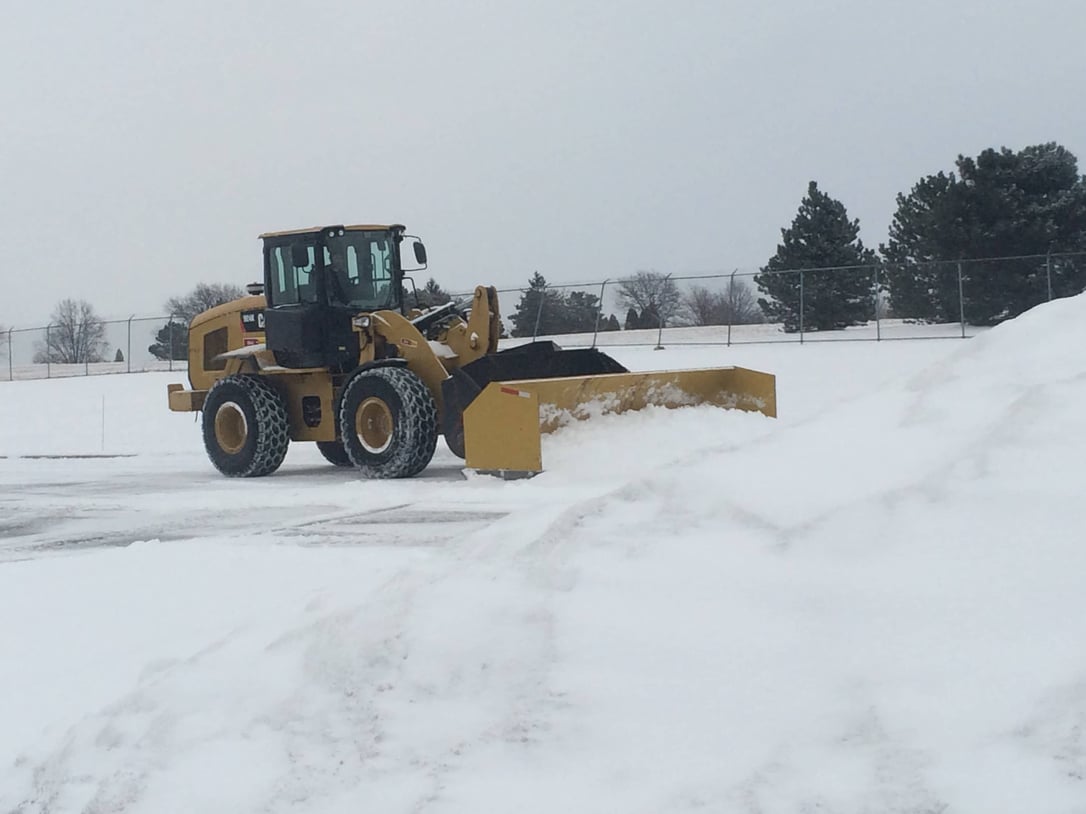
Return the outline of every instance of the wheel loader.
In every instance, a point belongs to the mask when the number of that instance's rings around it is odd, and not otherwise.
[[[168,385],[169,409],[184,412],[201,411],[204,444],[211,462],[223,475],[241,477],[267,476],[281,465],[291,441],[313,441],[327,461],[373,478],[400,478],[418,475],[431,461],[439,434],[468,468],[514,478],[542,472],[540,435],[591,413],[707,403],[776,415],[775,380],[768,374],[736,367],[632,374],[610,356],[594,349],[561,350],[553,342],[535,342],[499,351],[500,308],[494,287],[478,286],[470,300],[431,307],[410,307],[406,273],[427,268],[425,245],[400,224],[336,226],[262,234],[264,282],[249,286],[249,295],[199,314],[189,324],[188,390],[181,384]],[[402,251],[411,246],[414,268],[405,268]]]

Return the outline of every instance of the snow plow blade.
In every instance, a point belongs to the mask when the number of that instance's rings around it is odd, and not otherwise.
[[[596,415],[639,410],[649,406],[677,407],[707,404],[723,408],[757,412],[776,418],[775,377],[770,374],[738,367],[612,374],[490,382],[465,409],[463,415],[466,466],[471,469],[508,478],[529,477],[542,471],[541,435],[555,430],[573,420],[582,420]]]

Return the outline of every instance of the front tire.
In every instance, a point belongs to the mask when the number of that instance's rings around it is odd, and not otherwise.
[[[203,432],[205,448],[212,463],[222,474],[231,477],[260,477],[278,470],[286,454],[289,443],[289,424],[285,408],[279,395],[267,382],[256,376],[234,375],[219,379],[208,392],[203,408]]]
[[[434,455],[437,437],[437,409],[432,395],[419,377],[404,367],[385,366],[365,370],[356,375],[345,387],[340,404],[340,426],[345,453],[365,477],[383,479],[412,477],[425,469]]]

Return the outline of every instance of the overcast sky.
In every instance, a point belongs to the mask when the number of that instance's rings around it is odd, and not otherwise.
[[[428,244],[431,274],[445,287],[461,291],[481,282],[516,287],[538,269],[553,283],[613,278],[648,268],[679,274],[752,268],[768,260],[812,178],[860,219],[865,244],[884,241],[897,195],[927,173],[952,169],[957,154],[1057,140],[1086,162],[1086,4],[1079,0],[795,0],[460,2],[239,2],[232,0],[5,3],[0,38],[0,227],[4,275],[0,324],[42,325],[59,298],[87,298],[103,317],[158,314],[166,298],[189,291],[198,281],[243,283],[261,278],[259,232],[334,223],[403,222]]]

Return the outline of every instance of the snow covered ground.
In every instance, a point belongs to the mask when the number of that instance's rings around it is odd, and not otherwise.
[[[612,354],[635,370],[738,364],[777,374],[780,419],[702,408],[654,410],[578,424],[544,440],[544,475],[520,483],[465,476],[443,448],[422,478],[372,483],[326,465],[310,445],[295,444],[279,474],[249,482],[221,478],[207,464],[194,418],[166,410],[165,385],[179,375],[151,374],[0,383],[0,531],[0,811],[5,812],[779,812],[1086,812],[1086,504],[1080,497],[1086,478],[1086,296],[1048,304],[969,341],[618,348]]]

